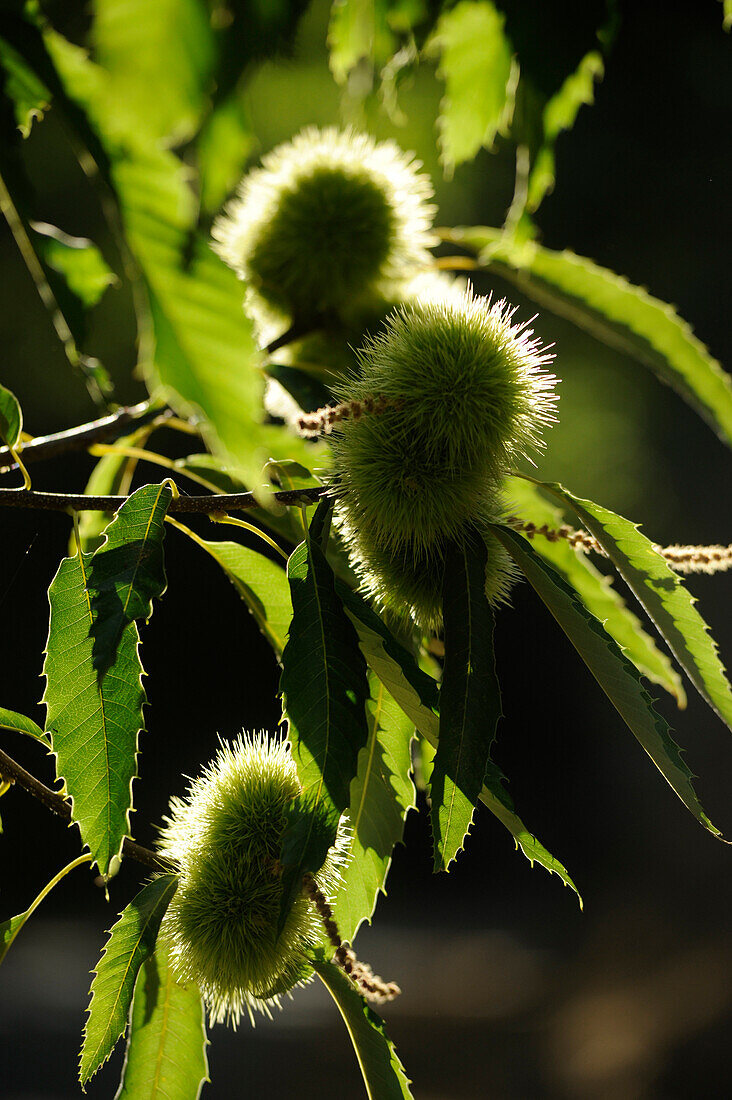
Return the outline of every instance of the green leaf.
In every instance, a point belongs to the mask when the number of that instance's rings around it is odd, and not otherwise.
[[[20,440],[23,424],[22,410],[16,397],[11,391],[0,384],[0,440],[10,448],[15,448]]]
[[[159,941],[156,950],[139,969],[130,1016],[126,1055],[121,1082],[114,1100],[197,1100],[203,1085],[208,1079],[207,1044],[204,1009],[199,989],[193,984],[182,985],[176,982],[169,965],[164,944]]]
[[[123,629],[114,662],[101,682],[93,661],[93,614],[89,584],[90,554],[63,559],[49,590],[51,613],[44,671],[47,681],[44,699],[48,709],[47,726],[56,756],[58,777],[63,778],[72,801],[72,820],[79,824],[82,840],[88,847],[103,876],[115,872],[124,838],[130,835],[130,813],[132,805],[132,781],[135,775],[138,734],[143,727],[142,708],[145,701],[138,648],[139,637],[135,623],[130,623]]]
[[[108,110],[112,113],[116,132],[139,143],[163,140],[172,145],[180,144],[194,135],[205,108],[211,80],[215,45],[207,5],[198,0],[95,0],[92,36],[96,59],[110,77],[106,86]]]
[[[723,6],[723,29],[729,32],[732,27],[732,0],[722,0]]]
[[[37,724],[29,718],[12,711],[0,707],[0,728],[21,732],[31,737],[44,743],[45,747],[51,744],[47,734],[43,732]]]
[[[544,487],[555,496],[569,504],[604,549],[701,695],[727,725],[732,729],[732,690],[718,655],[716,644],[708,632],[708,627],[694,605],[695,601],[681,580],[636,525],[616,514],[590,501],[578,498],[558,484],[548,484]]]
[[[568,251],[556,252],[534,244],[515,250],[496,228],[475,227],[450,230],[450,239],[478,251],[480,262],[515,285],[526,295],[558,315],[566,318],[604,343],[617,348],[648,366],[701,414],[723,440],[732,445],[732,383],[729,377],[670,305],[662,302],[620,276]]]
[[[256,140],[241,96],[235,93],[219,104],[207,118],[196,144],[200,181],[202,211],[209,214],[215,214],[234,189],[242,174],[247,160],[255,148]]]
[[[666,654],[661,651],[612,585],[612,578],[605,576],[596,569],[585,553],[572,548],[564,538],[550,541],[538,534],[532,543],[536,552],[553,566],[578,595],[587,609],[598,619],[643,676],[661,686],[673,696],[682,710],[686,705],[686,696],[681,678]],[[535,484],[523,478],[515,477],[508,479],[506,492],[522,521],[533,522],[538,529],[544,525],[551,530],[557,529],[565,521],[561,511],[546,501]]]
[[[426,47],[428,53],[439,57],[438,76],[445,82],[445,95],[441,104],[438,122],[442,160],[446,166],[451,167],[472,159],[481,147],[491,148],[497,135],[506,133],[513,114],[518,70],[512,56],[512,48],[503,31],[505,19],[490,0],[461,0],[453,9],[442,14]]]
[[[349,74],[363,58],[372,61],[375,26],[375,0],[335,0],[332,6],[328,32],[329,62],[334,79],[341,84],[345,83]]]
[[[0,923],[0,961],[1,963],[10,947],[28,919],[56,884],[76,867],[89,862],[91,857],[85,854],[76,858],[65,867],[45,886],[26,911]]]
[[[358,634],[360,646],[368,664],[432,748],[437,748],[439,725],[438,688],[434,680],[419,668],[413,656],[394,637],[383,622],[362,597],[337,580],[336,589]],[[483,778],[491,781],[491,787],[484,785],[479,797],[490,811],[508,830],[530,863],[537,862],[548,871],[555,874],[580,897],[576,887],[563,865],[547,851],[537,838],[531,834],[515,811],[511,800],[494,771]]]
[[[555,570],[535,552],[528,541],[509,528],[493,525],[492,531],[522,571],[569,639],[614,706],[679,798],[699,822],[715,836],[721,835],[706,815],[692,786],[692,774],[682,758],[678,747],[671,737],[668,725],[653,707],[651,698],[641,683],[639,674],[601,624],[584,606],[577,595]]]
[[[110,931],[107,943],[94,973],[87,1019],[84,1029],[79,1075],[82,1086],[91,1078],[110,1056],[117,1041],[125,1029],[138,973],[141,967],[154,951],[161,922],[178,884],[177,875],[165,874],[156,878],[142,889],[124,910]]]
[[[103,542],[91,558],[89,580],[93,616],[92,635],[94,640],[93,661],[100,675],[104,674],[114,660],[119,639],[126,626],[138,619],[148,621],[152,613],[152,600],[163,595],[167,584],[164,566],[163,543],[165,532],[164,519],[173,494],[169,483],[145,485],[135,491],[119,509],[105,530]]]
[[[283,911],[286,915],[293,893],[299,890],[302,874],[319,870],[335,837],[341,815],[348,806],[351,781],[357,772],[359,751],[369,738],[364,706],[368,693],[365,662],[358,646],[358,638],[336,592],[334,575],[315,539],[309,537],[291,554],[287,571],[291,589],[293,613],[288,639],[282,657],[281,687],[283,707],[302,790],[290,806],[281,859],[286,868],[283,878]]]
[[[555,163],[554,146],[560,134],[573,126],[580,108],[584,105],[591,105],[594,101],[594,84],[604,76],[604,61],[599,51],[593,50],[584,55],[576,70],[567,77],[560,88],[546,103],[543,113],[544,142],[534,161],[529,179],[526,207],[531,213],[536,210],[547,193],[553,189],[555,181]]]
[[[69,289],[87,309],[97,304],[108,287],[117,283],[117,277],[107,264],[97,246],[89,239],[70,236],[54,226],[39,222],[31,222],[36,250],[45,265],[63,277]]]
[[[0,64],[5,71],[5,81],[4,90],[13,103],[17,125],[24,139],[29,136],[33,122],[42,120],[44,113],[50,108],[51,93],[23,56],[4,38],[0,36]]]
[[[389,695],[382,683],[370,672],[369,679],[371,698],[367,704],[369,733],[367,743],[359,752],[357,773],[351,782],[349,815],[352,837],[349,850],[350,858],[342,873],[341,882],[334,905],[336,920],[342,939],[352,944],[360,923],[371,920],[380,892],[386,893],[384,886],[395,845],[402,839],[407,811],[415,806],[415,789],[409,774],[411,768],[410,745],[415,725]]]
[[[255,619],[261,631],[278,657],[282,654],[292,616],[292,601],[286,573],[281,567],[260,553],[234,542],[222,541],[211,541],[195,538],[196,543],[209,553],[225,572]]]
[[[319,951],[309,956],[309,961],[335,1002],[347,1027],[360,1067],[369,1100],[411,1100],[410,1081],[406,1076],[393,1044],[388,1038],[381,1018],[371,1009],[345,974]]]
[[[431,781],[431,818],[434,841],[434,870],[447,870],[463,847],[490,762],[490,753],[498,722],[502,715],[500,689],[496,673],[493,643],[494,616],[485,594],[486,544],[474,530],[469,541],[461,546],[451,544],[446,559],[443,601],[445,660],[440,698],[439,737]]]

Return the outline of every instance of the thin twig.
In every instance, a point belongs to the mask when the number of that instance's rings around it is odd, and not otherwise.
[[[82,494],[67,494],[8,489],[0,491],[0,506],[68,512],[89,511],[116,511],[126,502],[128,496],[93,496]],[[168,511],[172,513],[199,513],[243,511],[261,507],[262,502],[250,492],[235,494],[211,494],[203,496],[182,496],[171,502]],[[284,505],[309,505],[317,503],[327,488],[321,486],[306,489],[279,491],[271,494],[273,500]]]
[[[125,434],[125,430],[131,423],[140,426],[158,417],[174,417],[172,410],[160,408],[148,400],[134,406],[124,407],[109,415],[65,431],[37,437],[23,445],[21,452],[24,464],[52,457],[69,451],[83,449],[93,443]],[[10,450],[6,447],[0,447],[0,462],[10,457]],[[0,466],[0,474],[9,472],[15,468],[14,464]]]
[[[4,752],[0,749],[0,776],[15,783],[29,793],[55,814],[65,820],[71,820],[72,814],[71,804],[61,795],[51,790]],[[170,870],[167,862],[150,850],[128,838],[123,841],[122,854],[156,870]]]

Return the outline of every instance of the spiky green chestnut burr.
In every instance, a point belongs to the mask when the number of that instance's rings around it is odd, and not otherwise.
[[[513,324],[514,309],[503,301],[492,303],[469,292],[421,303],[411,303],[397,310],[387,321],[382,334],[367,341],[359,353],[359,371],[337,392],[341,401],[381,398],[384,411],[339,422],[332,438],[337,520],[368,592],[387,609],[412,618],[426,630],[439,626],[444,558],[449,541],[461,538],[468,522],[480,528],[504,518],[500,486],[506,472],[518,455],[542,444],[541,429],[553,420],[555,377],[544,369],[552,357],[526,324]],[[504,598],[512,579],[507,561],[497,545],[491,555],[485,592],[493,602]]]
[[[281,869],[278,859],[286,823],[286,807],[301,790],[293,761],[287,747],[262,735],[244,735],[232,744],[223,743],[218,754],[191,785],[185,799],[173,798],[158,848],[179,870],[180,882],[165,918],[163,933],[168,946],[172,970],[178,980],[195,982],[201,989],[212,1020],[238,1022],[242,1011],[267,1010],[279,996],[313,975],[304,952],[323,940],[323,924],[306,895],[297,895],[279,937],[276,932],[281,906]],[[343,830],[316,879],[325,896],[333,896],[347,843]]]
[[[216,251],[248,283],[248,307],[256,315],[266,315],[267,306],[301,326],[349,308],[357,297],[383,293],[414,269],[430,263],[429,247],[435,243],[431,230],[434,208],[428,203],[433,191],[428,178],[417,171],[420,165],[391,142],[377,144],[369,136],[349,130],[309,128],[263,157],[262,168],[251,171],[241,183],[239,194],[213,226]]]

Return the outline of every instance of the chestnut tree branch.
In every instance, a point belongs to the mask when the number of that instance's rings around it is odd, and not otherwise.
[[[125,430],[131,425],[140,426],[159,417],[173,417],[172,410],[162,408],[149,400],[133,406],[124,407],[109,415],[64,431],[34,438],[19,448],[24,464],[52,457],[62,453],[82,449],[94,443],[127,434]],[[0,474],[9,472],[16,468],[15,463],[6,461],[12,458],[9,448],[0,446]]]
[[[65,820],[70,822],[72,815],[71,804],[64,797],[50,789],[3,751],[0,749],[0,776],[5,779],[20,786],[55,814]],[[126,837],[123,842],[122,854],[152,869],[165,871],[170,869],[166,861],[150,850]]]

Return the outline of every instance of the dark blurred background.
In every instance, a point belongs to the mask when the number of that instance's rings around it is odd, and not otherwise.
[[[427,819],[412,812],[373,926],[360,931],[358,953],[405,992],[384,1014],[419,1100],[724,1097],[732,1074],[732,864],[729,850],[704,832],[674,797],[528,587],[522,584],[499,619],[497,647],[505,710],[497,754],[524,820],[569,869],[585,899],[584,913],[568,888],[526,862],[491,815],[479,809],[467,849],[449,875],[432,877]],[[544,244],[589,256],[674,303],[723,364],[732,365],[728,277],[732,224],[730,41],[717,0],[622,4],[622,24],[594,103],[557,145],[558,184],[538,213]],[[656,542],[732,542],[729,453],[696,415],[643,368],[543,312],[535,328],[557,347],[561,419],[538,471],[637,520]],[[142,634],[149,703],[136,796],[135,836],[150,844],[169,800],[215,751],[217,735],[277,726],[277,671],[266,644],[224,577],[172,530],[167,536],[169,591]],[[111,924],[144,876],[126,863],[105,900],[83,867],[58,887],[14,944],[0,975],[0,1095],[7,1100],[64,1100],[78,1095],[76,1060],[91,970]],[[346,1033],[326,993],[314,987],[296,993],[274,1021],[212,1031],[210,1097],[360,1097],[363,1089]],[[46,589],[65,550],[71,522],[60,514],[0,512],[0,703],[43,721],[41,673],[48,615]],[[50,323],[8,232],[0,231],[2,380],[22,401],[28,430],[39,435],[93,418],[95,411],[55,342]],[[261,64],[249,84],[248,105],[262,152],[307,124],[339,122],[339,92],[328,74],[324,45],[327,5],[318,1],[302,23],[293,58]],[[411,124],[403,133],[374,113],[370,127],[417,150],[435,180],[442,224],[500,224],[513,188],[511,153],[483,154],[446,183],[436,162],[433,125],[439,88],[426,73],[402,96]],[[1,916],[25,909],[45,881],[78,852],[78,837],[17,790],[0,801]],[[102,222],[51,114],[29,139],[29,160],[42,219],[108,247]],[[685,749],[707,812],[731,836],[732,738],[690,689],[688,710],[679,714],[666,698],[658,701]],[[90,345],[116,378],[120,400],[142,399],[142,387],[130,377],[135,359],[133,309],[124,291],[112,289],[97,311]],[[725,656],[732,654],[731,577],[689,580]],[[582,5],[524,4],[524,26],[535,9],[537,48],[571,40]],[[82,488],[93,460],[80,456],[33,468],[35,488]],[[53,770],[37,747],[7,733],[7,748],[49,781]],[[120,1053],[87,1090],[91,1098],[113,1096]],[[508,294],[527,316],[535,311],[509,288],[482,277],[476,289]],[[69,4],[69,20],[83,33],[83,11]]]

